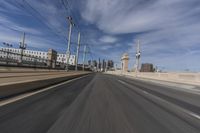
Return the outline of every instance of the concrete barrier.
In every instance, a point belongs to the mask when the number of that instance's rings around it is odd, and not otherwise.
[[[35,68],[21,67],[14,67],[0,66],[0,71],[1,73],[6,72],[54,72],[65,71],[63,70],[58,70],[52,69],[48,69],[42,68],[44,69],[40,68]]]
[[[178,73],[174,72],[166,73],[155,73],[141,72],[137,73],[137,77],[135,72],[128,72],[114,71],[110,71],[106,73],[110,74],[121,75],[134,77],[141,78],[152,79],[166,81],[174,82],[179,83],[185,84],[198,85],[199,87],[200,83],[200,73]]]
[[[82,73],[84,74],[79,74],[71,75],[60,77],[47,79],[39,80],[28,82],[22,83],[10,84],[2,86],[0,86],[0,98],[1,100],[6,98],[21,94],[24,94],[22,93],[33,91],[46,87],[56,84],[72,79],[82,76],[90,74],[88,73]]]

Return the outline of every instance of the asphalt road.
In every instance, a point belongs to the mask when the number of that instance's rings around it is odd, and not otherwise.
[[[0,107],[0,133],[200,133],[200,95],[193,92],[183,91],[174,87],[172,88],[151,83],[134,80],[110,75],[98,74],[92,74],[84,78],[79,79],[52,89],[29,97],[9,104],[4,106]]]

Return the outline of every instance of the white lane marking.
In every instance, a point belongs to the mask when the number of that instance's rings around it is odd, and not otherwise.
[[[31,96],[37,94],[51,89],[57,87],[71,82],[85,77],[89,75],[86,75],[78,78],[77,78],[66,81],[52,86],[46,88],[36,91],[24,94],[18,95],[20,96],[15,96],[15,97],[4,100],[0,102],[0,107],[6,105],[17,101]]]
[[[145,91],[141,90],[139,91],[143,91],[141,92],[147,94],[151,97],[152,97],[158,101],[161,101],[176,108],[177,109],[193,117],[200,120],[200,115],[197,114],[188,110],[181,107],[177,105],[167,101],[159,97]],[[119,82],[127,86],[132,86],[132,85],[123,81],[119,80],[118,79]]]
[[[200,116],[190,111],[188,113],[192,116],[200,120]]]
[[[145,94],[149,94],[149,93],[145,91],[141,91]]]
[[[126,85],[126,83],[124,81],[118,80],[120,83],[121,81],[121,83]]]

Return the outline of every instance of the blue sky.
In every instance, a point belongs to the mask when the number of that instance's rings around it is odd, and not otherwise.
[[[70,15],[72,16],[76,25],[73,29],[72,38],[72,53],[75,53],[76,48],[77,36],[78,31],[80,30],[82,34],[81,43],[82,44],[81,51],[83,51],[83,45],[89,45],[92,54],[88,54],[88,59],[97,59],[99,58],[112,59],[119,64],[121,55],[125,52],[128,52],[130,56],[130,68],[132,68],[135,61],[135,48],[137,40],[139,39],[141,43],[141,50],[142,54],[141,58],[141,62],[145,62],[152,63],[163,69],[171,71],[183,71],[186,69],[193,71],[200,71],[200,0],[67,0],[0,0],[0,42],[8,42],[14,44],[16,48],[20,41],[23,32],[27,32],[27,39],[28,49],[46,50],[49,48],[53,48],[60,52],[65,53],[67,46],[67,41],[68,25],[66,17]]]

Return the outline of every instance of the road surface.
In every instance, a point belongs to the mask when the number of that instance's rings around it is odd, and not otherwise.
[[[151,83],[134,80],[121,77],[103,74],[90,74],[90,75],[56,87],[9,104],[0,107],[0,132],[3,133],[200,133],[200,94],[195,92],[191,92],[181,90],[174,87],[170,87],[158,85]]]

